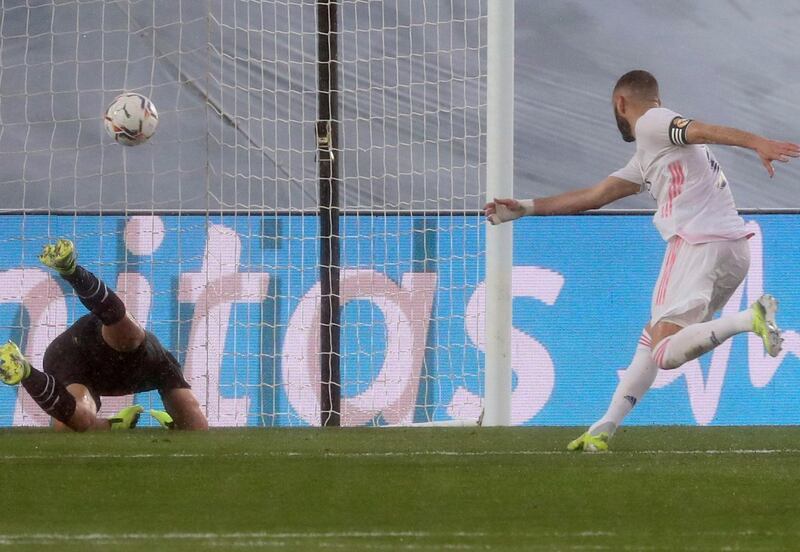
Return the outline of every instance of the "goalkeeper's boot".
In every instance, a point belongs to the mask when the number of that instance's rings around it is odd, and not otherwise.
[[[118,430],[131,429],[135,428],[139,420],[141,414],[144,410],[141,405],[131,405],[133,406],[126,407],[117,412],[113,417],[109,418],[110,426],[111,430]]]
[[[24,379],[30,375],[31,367],[29,362],[27,361],[17,345],[12,340],[0,346],[0,381],[8,385],[17,385]]]
[[[772,295],[764,294],[750,307],[753,315],[753,326],[752,331],[761,337],[766,351],[771,357],[775,357],[781,352],[783,339],[781,336],[781,331],[776,323],[775,316],[778,306],[778,302]]]
[[[608,433],[603,432],[596,435],[592,435],[587,431],[567,445],[567,449],[570,451],[597,452],[604,452],[608,450],[608,445],[609,437]]]
[[[58,240],[55,244],[49,244],[45,245],[39,257],[40,261],[45,265],[56,270],[63,276],[69,276],[75,272],[77,259],[74,245],[72,241],[63,238]]]
[[[151,409],[149,412],[152,417],[163,427],[167,429],[174,429],[175,425],[173,418],[166,411]]]

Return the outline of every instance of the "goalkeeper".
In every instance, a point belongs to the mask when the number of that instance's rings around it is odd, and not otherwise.
[[[56,244],[45,246],[39,258],[43,264],[56,270],[74,289],[81,301],[91,312],[79,319],[48,346],[43,359],[44,372],[37,370],[25,359],[17,345],[10,341],[0,347],[0,381],[9,385],[21,384],[37,404],[54,419],[56,429],[67,427],[75,431],[133,428],[144,408],[138,405],[127,407],[110,419],[97,417],[102,396],[118,396],[158,389],[167,412],[151,410],[151,414],[162,426],[179,429],[203,430],[208,428],[207,420],[182,374],[180,365],[151,332],[145,331],[127,311],[121,299],[96,276],[77,264],[74,243],[62,238]]]

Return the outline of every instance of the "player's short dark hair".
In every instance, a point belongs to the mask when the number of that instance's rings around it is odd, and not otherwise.
[[[640,98],[659,96],[659,87],[656,79],[650,72],[643,70],[632,70],[620,77],[617,82],[614,89],[615,94],[622,89],[628,89],[636,96]]]

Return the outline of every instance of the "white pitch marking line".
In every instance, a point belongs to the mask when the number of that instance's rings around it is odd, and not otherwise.
[[[220,533],[206,532],[200,533],[186,532],[158,533],[123,533],[119,534],[105,533],[78,533],[74,534],[60,533],[0,534],[0,542],[27,540],[74,541],[131,540],[207,540],[211,539],[226,540],[255,539],[340,539],[403,538],[416,538],[420,539],[448,537],[455,538],[476,538],[485,537],[490,534],[483,532],[441,532],[407,531],[344,531],[340,532],[242,532]]]
[[[74,542],[89,542],[106,545],[114,545],[132,541],[203,541],[206,545],[224,547],[256,547],[282,548],[291,543],[315,540],[316,547],[331,548],[343,548],[348,546],[347,539],[359,539],[359,546],[371,549],[396,549],[397,544],[389,539],[412,539],[417,542],[405,542],[401,547],[405,549],[448,549],[459,550],[484,549],[480,542],[452,544],[428,543],[425,539],[436,538],[480,539],[495,534],[484,532],[373,531],[311,532],[277,532],[260,531],[223,533],[203,532],[140,533],[113,534],[109,533],[56,533],[0,534],[0,546],[18,546],[22,544],[45,545]],[[510,533],[505,536],[533,539],[544,536],[564,538],[572,540],[578,537],[615,537],[618,533],[603,531],[574,531],[576,532]],[[579,544],[566,545],[561,548],[572,550],[606,550],[612,548],[608,545],[596,541],[593,545]],[[685,534],[687,536],[707,535],[751,536],[755,532],[746,530],[727,533],[699,531]],[[539,546],[529,542],[525,547],[533,549],[551,549],[551,545]],[[768,535],[793,535],[796,533],[767,531]],[[387,542],[374,541],[385,538]],[[651,547],[633,549],[647,550]]]
[[[282,451],[250,452],[246,451],[222,453],[135,453],[131,454],[103,453],[9,455],[0,455],[0,461],[33,460],[41,459],[78,460],[131,458],[132,459],[165,458],[271,457],[276,458],[358,458],[393,457],[476,457],[507,456],[587,456],[587,454],[565,451],[542,450],[492,451],[458,451],[432,450],[428,451],[349,452],[318,452]],[[588,454],[595,456],[660,455],[743,455],[800,454],[800,449],[712,449],[710,450],[641,450],[615,451]]]
[[[411,538],[421,539],[430,538],[481,538],[491,536],[496,533],[481,531],[332,531],[314,532],[304,531],[300,532],[284,531],[255,531],[253,532],[177,532],[155,533],[34,533],[0,534],[0,541],[39,540],[70,541],[90,541],[110,539],[148,540],[153,539],[175,540],[238,539],[331,539]],[[565,531],[519,532],[503,533],[509,536],[526,537],[544,536],[565,538],[584,537],[615,537],[619,533],[612,531],[588,531]],[[796,534],[791,531],[787,532],[742,530],[729,532],[711,531],[697,531],[686,534],[751,536],[760,534],[773,535]]]

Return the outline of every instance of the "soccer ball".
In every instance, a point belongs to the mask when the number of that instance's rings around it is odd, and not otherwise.
[[[115,98],[105,111],[104,124],[107,133],[119,143],[128,146],[138,145],[144,143],[154,134],[158,124],[158,113],[152,102],[145,96],[135,93],[123,93]]]

